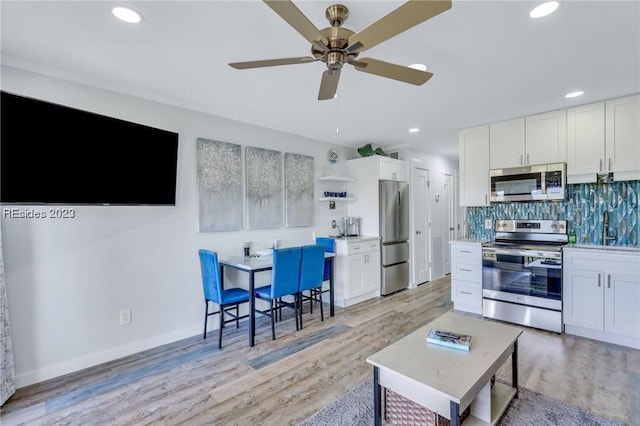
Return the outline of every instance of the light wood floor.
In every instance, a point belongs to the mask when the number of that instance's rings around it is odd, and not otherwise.
[[[450,300],[450,281],[447,277],[387,297],[368,301],[346,309],[336,308],[336,315],[320,323],[318,310],[305,315],[305,328],[297,332],[292,319],[276,324],[277,341],[271,341],[268,322],[259,321],[256,346],[249,348],[247,344],[247,324],[225,330],[222,350],[217,349],[217,330],[205,340],[198,336],[18,390],[0,411],[0,424],[138,425],[151,424],[296,425],[371,375],[372,367],[365,361],[367,357],[452,308]],[[526,328],[519,341],[519,385],[630,425],[640,425],[640,351],[581,338]],[[499,379],[511,380],[509,360],[497,375]]]

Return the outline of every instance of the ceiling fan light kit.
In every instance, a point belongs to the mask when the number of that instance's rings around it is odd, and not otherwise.
[[[359,54],[451,8],[451,1],[409,0],[358,33],[341,26],[350,14],[348,8],[341,4],[333,4],[326,8],[325,15],[331,26],[321,30],[315,27],[307,17],[289,0],[263,0],[267,5],[307,40],[311,43],[311,56],[229,63],[234,69],[246,69],[275,66],[300,64],[320,61],[325,63],[327,67],[322,76],[317,100],[333,99],[336,95],[341,71],[345,63],[351,65],[358,71],[416,85],[423,85],[434,75],[424,70],[394,64],[371,58],[358,58]]]

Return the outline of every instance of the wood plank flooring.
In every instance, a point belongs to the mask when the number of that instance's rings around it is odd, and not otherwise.
[[[20,389],[0,410],[0,422],[3,426],[24,424],[87,425],[168,425],[191,424],[236,425],[296,425],[368,377],[373,370],[366,362],[367,357],[451,309],[449,276],[418,287],[362,303],[346,309],[336,308],[336,316],[320,321],[319,310],[305,314],[304,329],[296,331],[293,317],[276,324],[276,341],[271,341],[269,320],[258,318],[256,346],[249,348],[247,344],[247,324],[225,329],[222,351],[217,349],[217,330],[205,340],[197,336],[27,387]],[[572,336],[526,328],[519,341],[519,385],[629,425],[640,425],[640,351]],[[511,376],[509,360],[498,374],[498,378],[509,381]]]

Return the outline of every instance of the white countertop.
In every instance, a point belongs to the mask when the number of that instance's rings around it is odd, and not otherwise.
[[[369,241],[374,240],[378,240],[381,238],[377,236],[357,236],[355,237],[332,237],[330,238],[334,238],[336,242],[338,242],[342,241],[348,243],[353,243]]]
[[[596,245],[578,244],[571,244],[567,246],[566,245],[565,249],[572,249],[570,248],[578,249],[597,250],[612,251],[616,251],[632,253],[640,253],[640,247],[632,246],[616,246],[612,245],[608,246],[600,245],[594,244]]]

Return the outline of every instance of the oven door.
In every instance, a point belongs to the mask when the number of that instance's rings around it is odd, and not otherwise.
[[[561,252],[510,248],[505,249],[484,247],[482,251],[483,257],[483,297],[552,309],[561,310],[562,282],[562,265]]]

